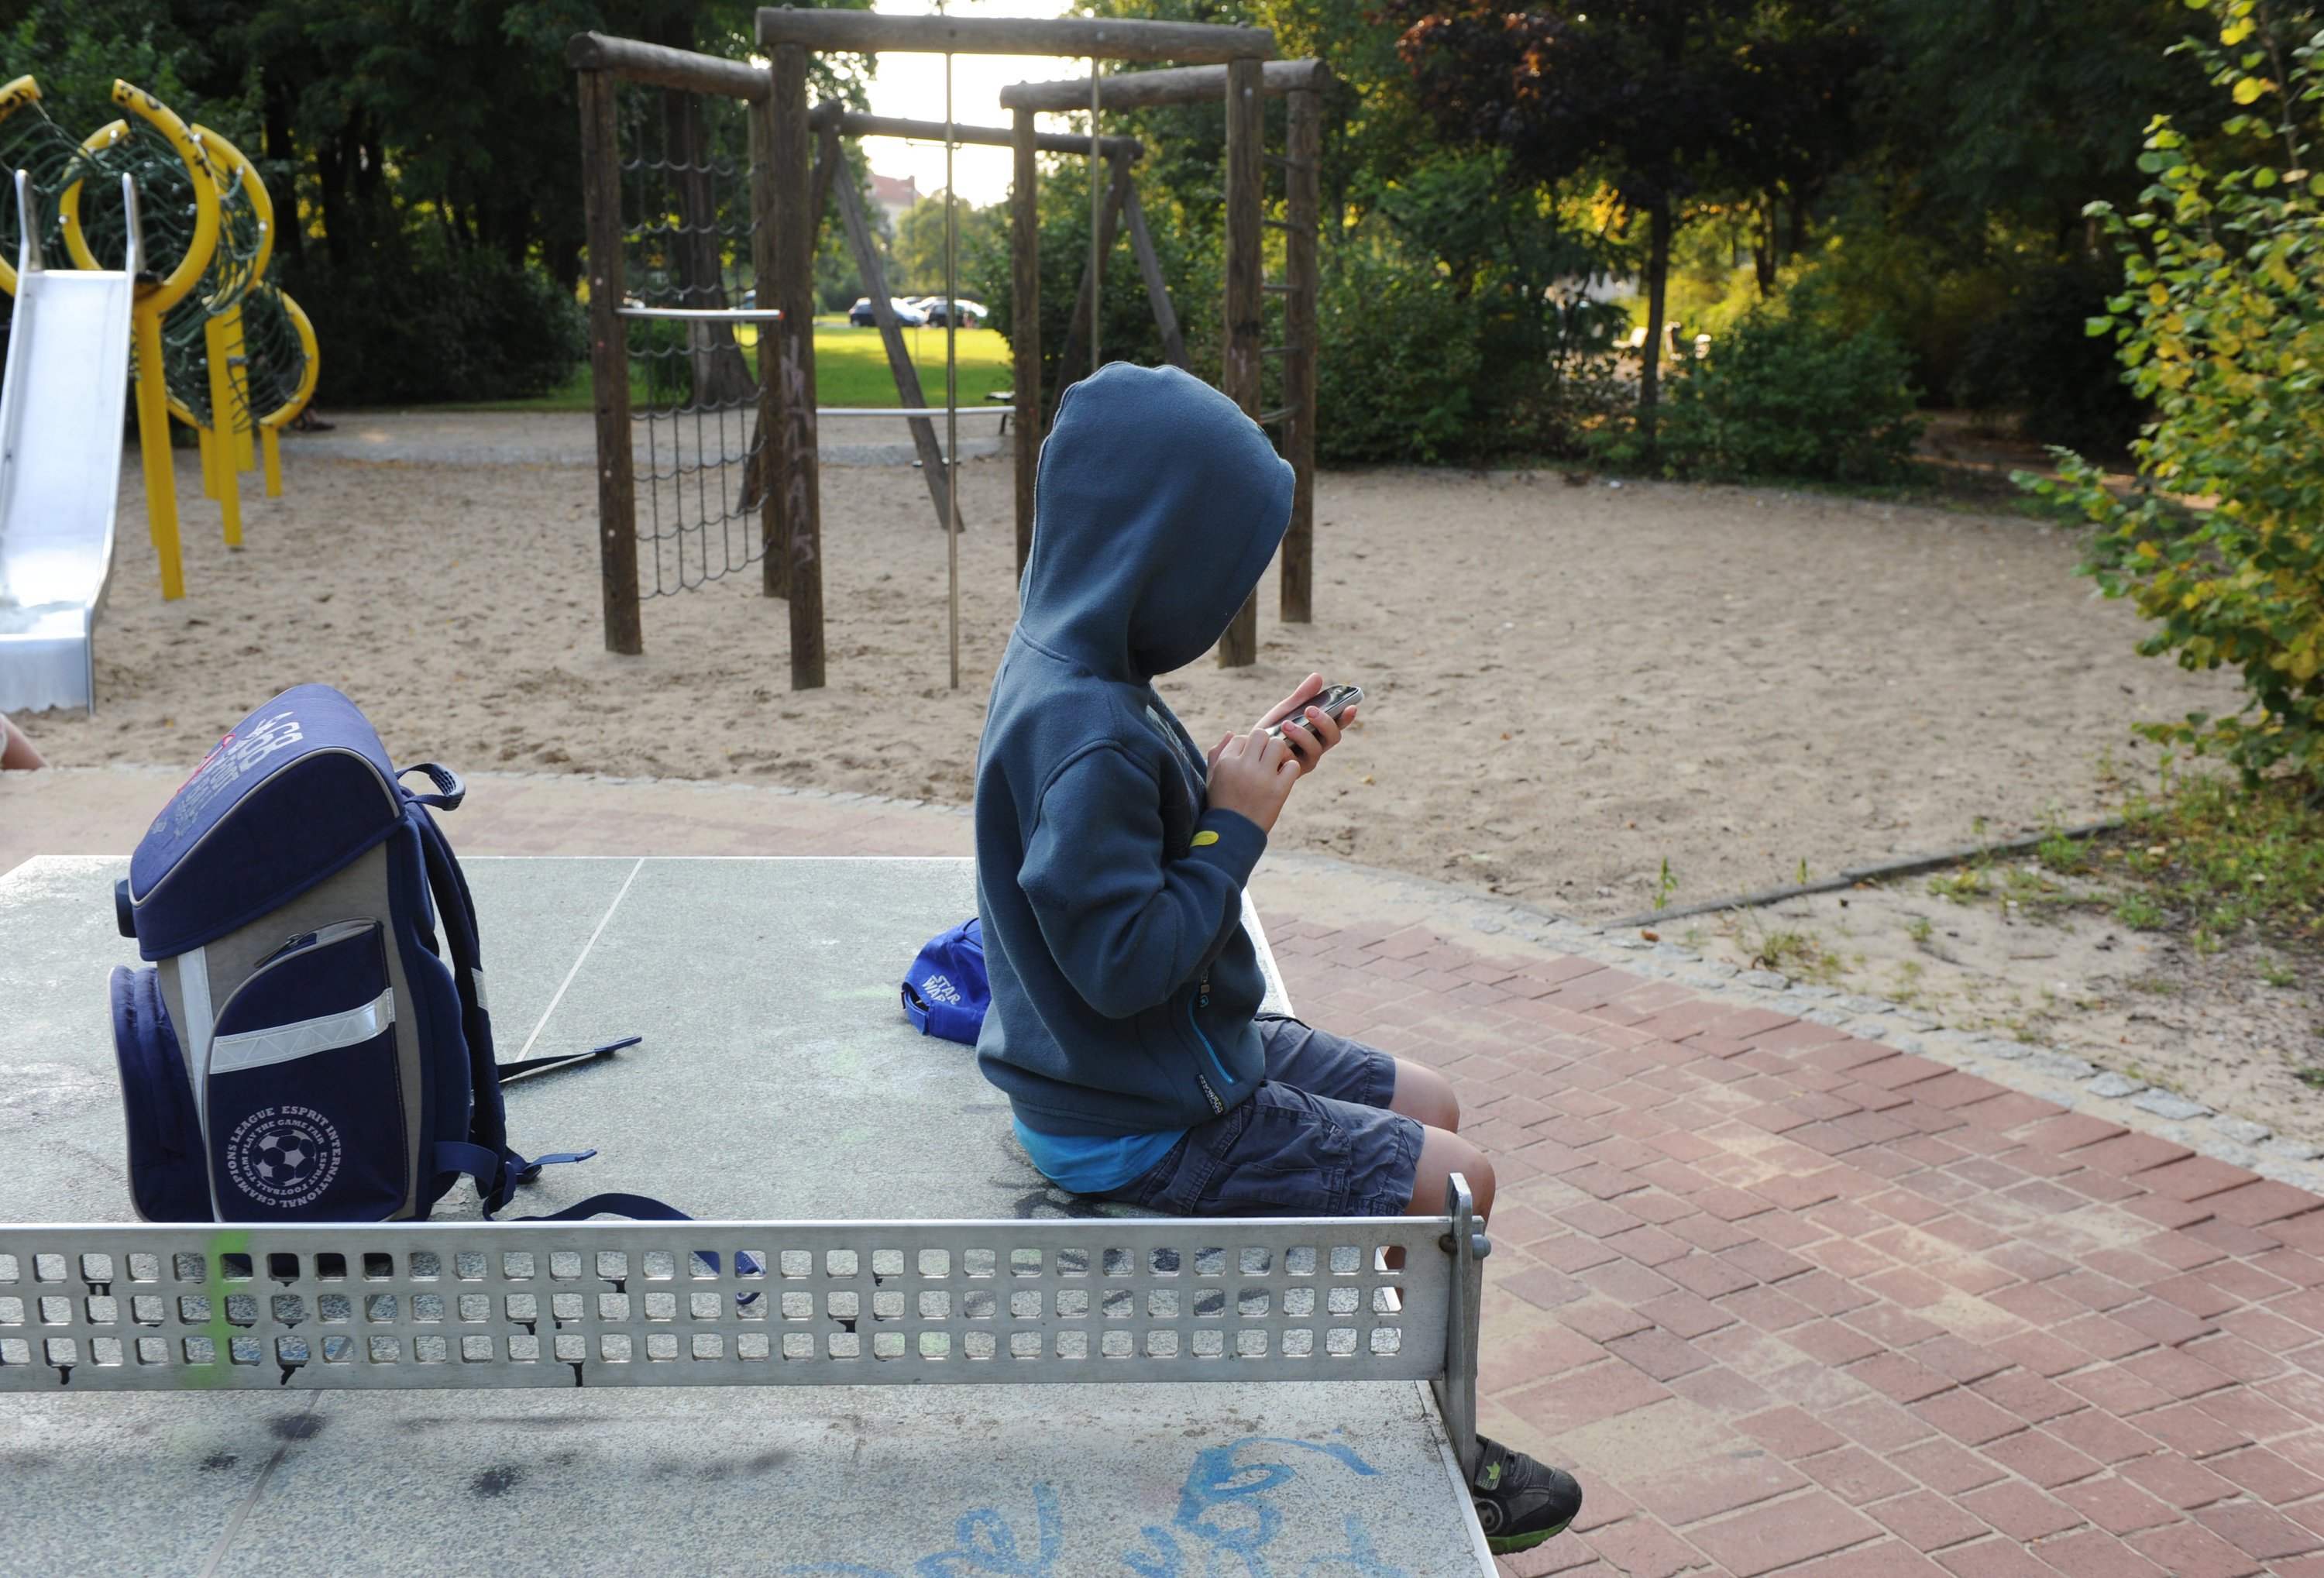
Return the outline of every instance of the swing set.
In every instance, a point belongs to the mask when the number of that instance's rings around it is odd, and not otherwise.
[[[816,417],[864,414],[816,407],[813,264],[822,217],[834,197],[899,390],[897,416],[907,421],[948,552],[951,682],[959,686],[958,512],[951,466],[959,448],[954,309],[947,311],[944,441],[904,343],[860,191],[842,171],[841,138],[890,136],[943,142],[946,148],[945,300],[957,300],[957,217],[952,210],[951,152],[962,144],[1011,147],[1016,553],[1019,573],[1030,551],[1038,450],[1057,399],[1043,400],[1038,326],[1038,154],[1086,157],[1092,174],[1091,245],[1061,364],[1064,385],[1102,364],[1097,316],[1106,257],[1126,228],[1169,361],[1186,369],[1189,358],[1130,175],[1145,150],[1136,138],[1102,134],[1103,112],[1158,104],[1222,102],[1227,114],[1223,392],[1277,436],[1296,473],[1294,514],[1282,550],[1282,619],[1311,618],[1319,92],[1329,79],[1320,61],[1276,61],[1267,30],[1152,21],[902,16],[783,7],[757,14],[765,67],[591,32],[569,42],[581,114],[604,619],[608,651],[641,652],[641,603],[760,563],[762,593],[788,600],[793,689],[825,683]],[[899,120],[808,102],[812,53],[940,52],[947,57],[945,120]],[[1011,127],[962,126],[952,115],[949,56],[960,52],[1088,58],[1091,77],[1004,88]],[[1220,641],[1221,663],[1247,666],[1257,658],[1255,596]],[[1288,96],[1285,152],[1264,149],[1264,99]],[[1037,114],[1089,110],[1091,134],[1038,132]],[[1284,279],[1266,280],[1264,230],[1284,231]],[[1270,164],[1285,172],[1281,217],[1270,217],[1265,186]],[[1106,61],[1194,64],[1108,77]],[[651,116],[622,86],[659,90],[662,113]],[[728,265],[725,243],[748,238],[748,272]],[[643,488],[636,468],[638,427],[648,438]],[[655,570],[650,589],[640,583],[641,547]],[[1266,343],[1272,297],[1283,339]],[[744,336],[756,348],[755,373],[741,358]]]

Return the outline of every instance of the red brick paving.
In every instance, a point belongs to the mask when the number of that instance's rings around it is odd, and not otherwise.
[[[2324,1576],[2324,1201],[2151,1136],[2047,1104],[1930,1059],[1579,959],[1488,958],[1416,928],[1314,926],[1270,912],[1272,940],[1296,1001],[1320,1022],[1442,1069],[1499,1173],[1480,1398],[1483,1427],[1580,1472],[1591,1498],[1577,1530],[1502,1564],[1509,1574],[1672,1578],[1685,1574],[2203,1577],[2260,1573]]]

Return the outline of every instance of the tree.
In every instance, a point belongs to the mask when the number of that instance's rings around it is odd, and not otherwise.
[[[1772,188],[1829,166],[1834,148],[1844,145],[1850,88],[1871,48],[1831,0],[1577,0],[1512,13],[1487,0],[1391,0],[1390,12],[1407,23],[1398,46],[1437,128],[1451,139],[1508,149],[1524,172],[1545,183],[1592,172],[1611,185],[1627,208],[1646,217],[1648,311],[1639,401],[1641,424],[1650,439],[1656,401],[1672,235],[1690,203]]]
[[[890,284],[901,292],[916,295],[940,295],[945,290],[945,201],[941,189],[906,210],[896,222],[892,253],[895,264]],[[1007,218],[1005,203],[979,208],[963,200],[957,210],[957,266],[959,288],[964,298],[976,299],[970,289],[969,261],[973,252],[988,248],[1005,228]]]
[[[2102,199],[2121,207],[2135,201],[2143,180],[2136,166],[2144,125],[2158,112],[2181,118],[2200,113],[2205,103],[2203,76],[2168,56],[2183,30],[2188,7],[2175,0],[1872,0],[1868,23],[1883,42],[1883,59],[1866,84],[1864,168],[1886,180],[1891,198],[1883,220],[1941,235],[1957,245],[1977,248],[1995,231],[2028,233],[2053,257],[2088,254],[2084,205]]]

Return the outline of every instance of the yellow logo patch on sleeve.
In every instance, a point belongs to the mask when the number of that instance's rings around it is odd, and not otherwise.
[[[1220,835],[1215,830],[1203,830],[1195,833],[1193,836],[1191,842],[1192,846],[1203,846],[1216,844],[1219,840]]]

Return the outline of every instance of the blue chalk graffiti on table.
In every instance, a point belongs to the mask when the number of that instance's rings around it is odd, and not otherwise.
[[[1284,1529],[1285,1512],[1268,1498],[1300,1479],[1288,1452],[1261,1453],[1262,1448],[1290,1449],[1319,1456],[1357,1476],[1374,1477],[1379,1472],[1343,1444],[1252,1435],[1197,1453],[1182,1485],[1171,1523],[1142,1527],[1139,1544],[1120,1553],[1121,1566],[1135,1578],[1410,1578],[1406,1570],[1383,1560],[1357,1517],[1342,1515],[1344,1550],[1323,1554],[1270,1552]],[[1054,1487],[1039,1482],[1031,1488],[1033,1526],[1027,1540],[997,1508],[972,1509],[954,1520],[953,1547],[921,1557],[908,1566],[909,1578],[1070,1578],[1057,1570],[1065,1522]],[[783,1578],[905,1578],[895,1569],[845,1562],[789,1564],[777,1570]]]
[[[1373,1477],[1379,1472],[1344,1444],[1255,1435],[1198,1453],[1185,1481],[1172,1526],[1142,1527],[1146,1548],[1124,1552],[1123,1562],[1139,1578],[1226,1578],[1238,1573],[1252,1578],[1274,1578],[1275,1570],[1264,1555],[1281,1532],[1284,1513],[1267,1496],[1297,1479],[1296,1468],[1285,1462],[1243,1461],[1237,1455],[1249,1446],[1296,1448],[1325,1455],[1360,1476]],[[1297,1570],[1303,1574],[1361,1573],[1384,1578],[1401,1570],[1362,1563],[1372,1550],[1356,1518],[1345,1519],[1351,1554],[1314,1559]]]

